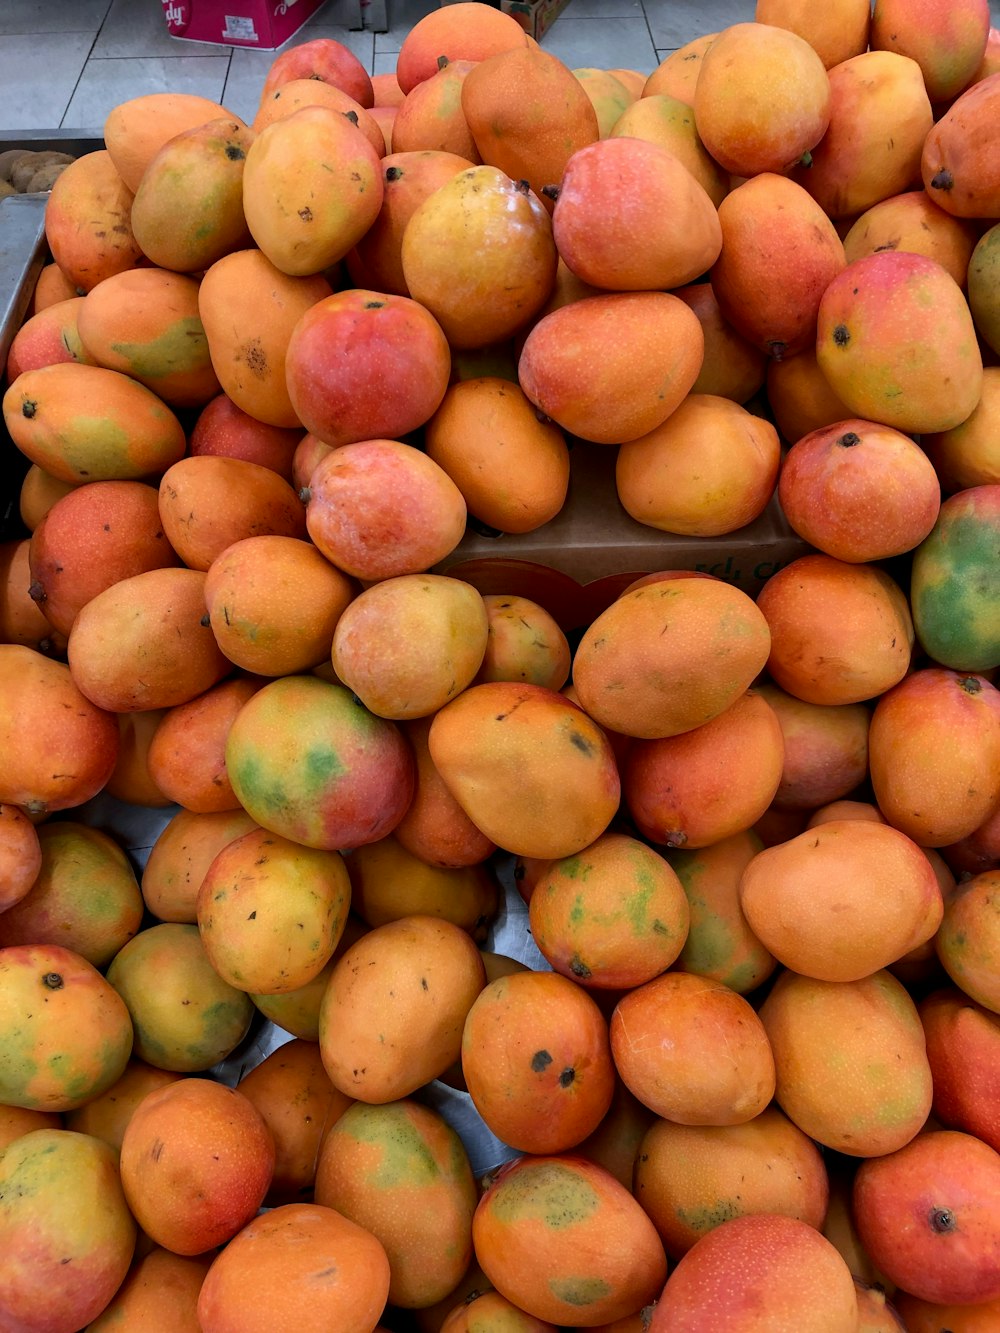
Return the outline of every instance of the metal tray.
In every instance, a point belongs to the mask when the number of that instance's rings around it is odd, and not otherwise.
[[[13,195],[0,200],[0,384],[6,387],[4,372],[11,341],[24,319],[40,269],[50,258],[44,236],[44,219],[47,193]],[[27,536],[19,515],[20,486],[29,463],[13,445],[5,428],[0,425],[0,542]],[[16,148],[64,152],[77,157],[104,148],[104,140],[99,130],[84,130],[72,133],[43,129],[33,130],[0,131],[0,152]]]

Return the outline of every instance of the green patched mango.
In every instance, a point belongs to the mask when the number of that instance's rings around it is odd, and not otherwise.
[[[910,596],[915,630],[924,651],[938,664],[959,671],[986,672],[1000,665],[1000,484],[972,487],[954,494],[942,504],[937,524],[913,554]]]

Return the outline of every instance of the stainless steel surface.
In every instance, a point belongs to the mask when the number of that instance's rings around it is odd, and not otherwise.
[[[47,195],[13,195],[0,200],[0,386],[5,386],[4,370],[11,343],[29,307],[35,282],[47,256],[44,232],[44,218]],[[0,422],[0,542],[23,535],[18,508],[21,481],[28,466],[27,461],[15,448],[5,428]]]
[[[11,342],[29,307],[35,282],[46,258],[44,223],[47,195],[12,195],[0,200],[0,357],[5,366]]]

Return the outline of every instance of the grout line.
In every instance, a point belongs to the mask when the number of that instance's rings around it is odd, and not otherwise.
[[[71,104],[89,62],[104,23],[107,18],[107,11],[94,35],[89,50],[82,63],[76,80],[65,105],[59,124],[60,129],[65,127],[65,120]],[[110,0],[109,1],[108,10],[110,10]]]

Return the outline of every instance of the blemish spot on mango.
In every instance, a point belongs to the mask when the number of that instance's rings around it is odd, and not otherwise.
[[[574,1171],[557,1162],[534,1165],[531,1170],[519,1172],[508,1179],[498,1191],[493,1201],[493,1210],[498,1220],[508,1222],[531,1218],[554,1230],[579,1224],[598,1210],[601,1201],[596,1191]]]
[[[610,1294],[611,1286],[601,1278],[581,1276],[549,1279],[549,1288],[557,1298],[577,1307],[584,1307],[604,1298]]]

